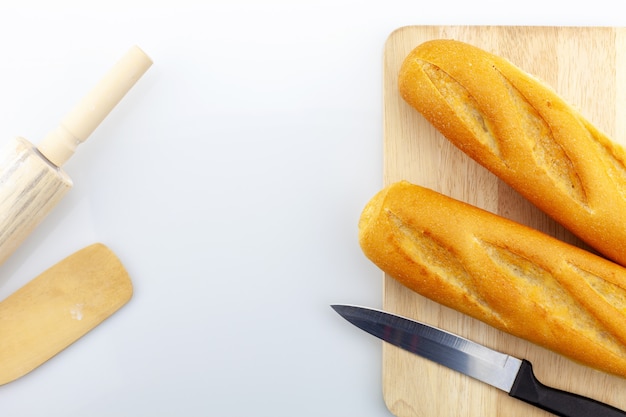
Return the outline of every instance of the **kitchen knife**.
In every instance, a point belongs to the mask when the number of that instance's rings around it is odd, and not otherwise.
[[[538,381],[535,376],[530,362],[507,355],[443,330],[412,320],[378,310],[348,305],[332,305],[333,309],[348,321],[363,330],[389,343],[486,383],[506,392],[513,397],[562,417],[609,417],[626,416],[625,412],[609,405],[583,396],[549,387]]]

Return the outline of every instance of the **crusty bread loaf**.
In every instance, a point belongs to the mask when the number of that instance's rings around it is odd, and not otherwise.
[[[434,40],[422,44],[412,51],[404,61],[399,74],[399,89],[402,97],[457,147],[502,179],[539,208],[606,257],[626,266],[626,153],[549,87],[504,59],[462,42],[450,40]]]
[[[389,186],[377,194],[365,207],[359,223],[359,241],[365,255],[385,272],[405,286],[430,299],[480,320],[494,327],[537,344],[599,370],[626,377],[626,269],[608,260],[517,223],[422,187],[403,181]]]

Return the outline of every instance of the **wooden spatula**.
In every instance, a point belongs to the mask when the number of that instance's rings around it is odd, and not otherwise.
[[[103,244],[97,243],[76,252],[50,268],[18,290],[0,303],[0,385],[10,382],[28,373],[73,343],[115,312],[130,300],[133,291],[131,281],[125,268],[115,254]]]

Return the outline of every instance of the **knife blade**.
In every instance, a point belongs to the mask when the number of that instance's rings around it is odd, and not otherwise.
[[[626,416],[626,412],[612,406],[593,399],[544,385],[535,377],[531,363],[527,360],[515,358],[438,328],[379,310],[351,305],[331,305],[333,309],[350,323],[388,343],[462,373],[506,392],[513,397],[561,417],[611,417]]]

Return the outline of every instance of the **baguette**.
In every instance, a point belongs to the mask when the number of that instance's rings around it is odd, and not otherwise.
[[[604,258],[558,240],[533,229],[422,187],[403,181],[387,186],[368,202],[359,221],[359,241],[364,254],[383,271],[406,287],[434,301],[480,320],[498,329],[556,352],[577,362],[608,373],[626,377],[626,269]]]
[[[626,153],[549,87],[504,59],[467,44],[451,40],[435,40],[421,44],[406,57],[399,73],[399,91],[404,100],[418,111],[453,144],[504,181],[540,209],[603,255],[626,267]]]

